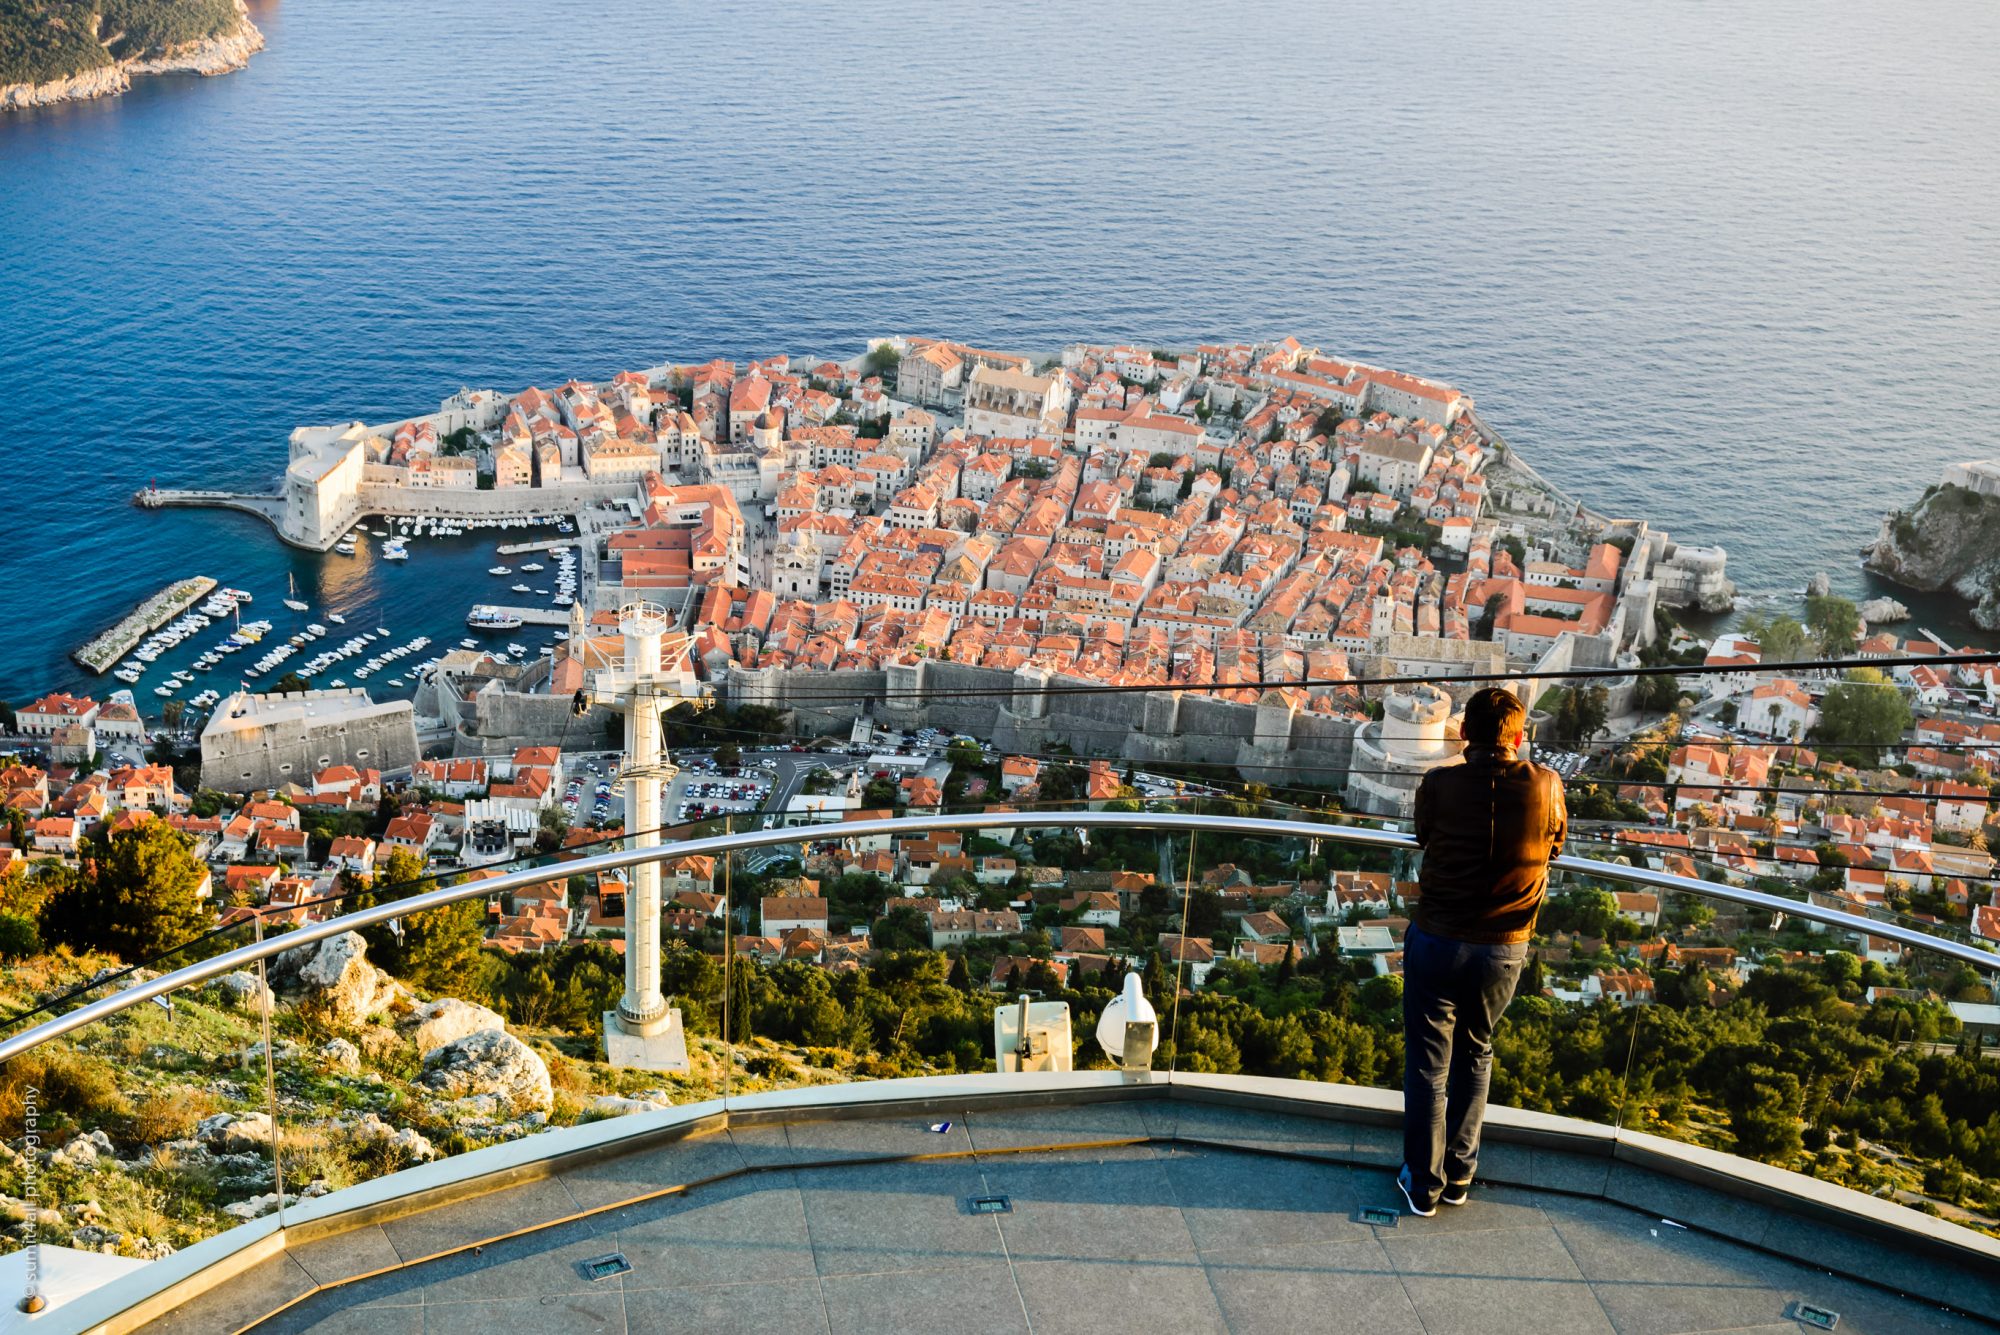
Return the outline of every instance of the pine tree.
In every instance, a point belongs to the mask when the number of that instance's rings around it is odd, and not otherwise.
[[[730,1043],[743,1043],[749,1040],[752,1032],[751,1019],[752,996],[749,975],[748,960],[740,957],[732,962],[730,971],[728,1033],[726,1037]]]
[[[402,919],[403,937],[396,950],[393,973],[418,988],[464,996],[468,982],[474,978],[484,936],[485,900],[473,898],[411,915]]]
[[[154,819],[84,851],[82,871],[62,878],[43,907],[42,936],[49,944],[110,951],[130,963],[150,957],[201,932],[211,924],[210,911],[197,895],[207,875],[176,830]]]
[[[969,974],[964,955],[953,956],[953,961],[947,977],[947,984],[957,991],[968,992],[971,988]]]

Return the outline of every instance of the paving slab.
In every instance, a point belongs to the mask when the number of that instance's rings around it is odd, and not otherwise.
[[[1373,1237],[1373,1228],[1357,1219],[1358,1204],[1352,1171],[1344,1166],[1281,1160],[1253,1154],[1205,1150],[1177,1153],[1165,1162],[1166,1174],[1196,1248],[1204,1257],[1219,1249],[1318,1242],[1352,1241]]]
[[[962,1265],[946,1269],[828,1277],[820,1284],[831,1335],[868,1335],[889,1331],[921,1331],[931,1335],[1023,1335],[1030,1330],[1012,1268],[1005,1264]]]
[[[969,1159],[919,1163],[862,1164],[832,1169],[800,1170],[798,1181],[817,1271],[821,1276],[933,1268],[1003,1259],[1003,1247],[993,1217],[971,1214],[967,1201],[987,1190],[980,1171]]]
[[[1058,1260],[1016,1262],[1016,1274],[1035,1335],[1102,1335],[1108,1331],[1159,1331],[1182,1335],[1229,1330],[1204,1268],[1192,1256],[1178,1260],[1157,1259],[1143,1262]]]
[[[620,1246],[635,1269],[623,1280],[627,1290],[775,1281],[813,1277],[817,1273],[796,1174],[788,1172],[750,1174],[696,1188],[686,1194],[609,1212]]]
[[[1029,1159],[991,1161],[984,1172],[991,1191],[1008,1196],[1012,1211],[995,1216],[1013,1260],[1112,1260],[1163,1257],[1195,1260],[1195,1243],[1163,1161],[1119,1160],[1091,1163],[1055,1163]]]
[[[667,1142],[647,1149],[564,1170],[557,1175],[581,1209],[630,1200],[670,1186],[682,1185],[740,1171],[748,1165],[744,1154],[725,1132],[714,1132]]]
[[[1549,1226],[1433,1232],[1422,1227],[1432,1221],[1411,1218],[1380,1239],[1428,1335],[1614,1335],[1615,1327],[1553,1228]]]
[[[424,1335],[492,1335],[503,1331],[510,1335],[625,1335],[628,1330],[646,1328],[628,1326],[622,1294],[614,1291],[545,1296],[536,1300],[480,1301],[428,1305],[424,1310]]]
[[[311,1292],[317,1284],[292,1256],[282,1252],[246,1270],[224,1285],[197,1296],[149,1324],[148,1329],[170,1335],[213,1335],[217,1331],[233,1331]]]
[[[1335,1328],[1368,1332],[1372,1335],[1425,1335],[1425,1329],[1380,1243],[1373,1236],[1349,1241],[1252,1246],[1208,1252],[1203,1257],[1210,1284],[1230,1329],[1236,1335],[1295,1335],[1302,1331]]]
[[[826,1335],[827,1319],[817,1279],[634,1291],[625,1294],[625,1316],[632,1335],[715,1335],[719,1332],[742,1331],[765,1335]]]

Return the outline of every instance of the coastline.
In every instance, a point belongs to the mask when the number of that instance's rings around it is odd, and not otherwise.
[[[58,80],[0,85],[0,113],[119,95],[130,88],[135,77],[188,72],[208,77],[245,69],[251,56],[264,48],[265,38],[252,20],[243,0],[237,0],[238,24],[232,32],[186,44],[158,57],[122,60]]]

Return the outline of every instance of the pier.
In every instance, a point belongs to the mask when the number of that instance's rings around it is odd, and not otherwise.
[[[498,545],[497,552],[502,555],[511,555],[542,551],[555,551],[567,547],[577,545],[579,540],[576,536],[556,539],[504,544]]]
[[[570,622],[570,611],[566,608],[534,608],[482,603],[477,607],[506,616],[518,617],[524,625],[536,625],[566,627]]]
[[[178,616],[216,587],[216,579],[202,576],[176,582],[141,603],[115,625],[72,653],[72,659],[91,672],[101,675],[107,672],[153,629]]]
[[[148,509],[183,507],[232,509],[262,517],[283,535],[283,498],[278,495],[205,490],[163,489],[148,487],[134,493],[133,502],[138,507]]]

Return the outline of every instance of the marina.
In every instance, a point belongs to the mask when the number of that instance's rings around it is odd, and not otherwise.
[[[203,576],[177,582],[142,602],[114,626],[74,652],[72,657],[78,664],[99,675],[105,674],[137,645],[147,633],[181,614],[216,587],[215,579]]]

